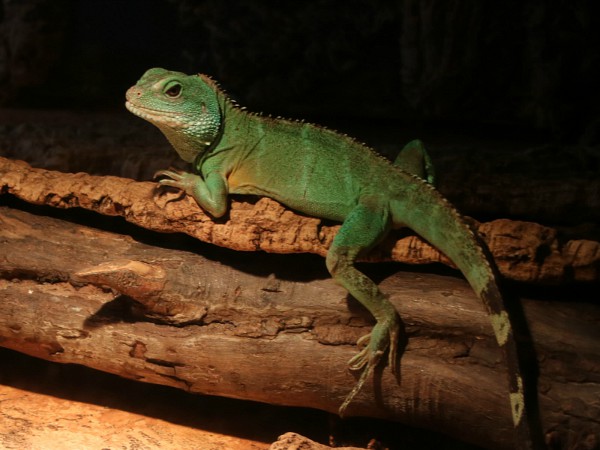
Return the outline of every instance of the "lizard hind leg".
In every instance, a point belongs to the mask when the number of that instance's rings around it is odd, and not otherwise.
[[[435,170],[431,159],[422,141],[416,139],[406,144],[397,156],[393,164],[412,174],[416,175],[434,186],[436,185],[436,179]]]
[[[396,371],[396,356],[400,325],[399,317],[395,309],[371,279],[354,267],[354,263],[357,257],[365,253],[378,243],[389,232],[391,225],[389,211],[375,200],[371,203],[363,198],[361,203],[349,214],[335,238],[328,252],[326,260],[327,267],[334,279],[340,284],[374,316],[377,322],[369,334],[359,339],[357,345],[363,349],[349,361],[349,369],[362,372],[357,383],[340,407],[340,415],[344,414],[346,408],[362,387],[372,371],[380,362],[385,353],[389,348],[389,361],[393,372]]]

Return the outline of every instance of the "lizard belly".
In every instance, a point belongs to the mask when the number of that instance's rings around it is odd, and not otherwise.
[[[281,180],[269,183],[260,183],[244,180],[239,175],[229,176],[229,192],[234,194],[266,196],[275,200],[290,208],[305,214],[342,222],[356,204],[355,200],[350,202],[344,200],[357,197],[345,195],[341,186],[328,186],[317,189],[313,186],[290,185]]]
[[[372,187],[370,164],[357,163],[346,155],[346,147],[339,149],[333,143],[330,149],[320,149],[303,142],[292,142],[289,148],[282,148],[275,144],[260,146],[240,163],[233,164],[227,177],[231,193],[260,195],[272,198],[288,207],[305,214],[337,221],[343,221],[359,202],[363,194]],[[357,172],[352,178],[347,174]],[[280,157],[283,151],[286,158]]]

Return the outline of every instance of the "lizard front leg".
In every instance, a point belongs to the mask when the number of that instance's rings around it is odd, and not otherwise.
[[[371,332],[357,341],[359,347],[364,346],[358,354],[349,361],[350,370],[363,370],[356,385],[341,405],[339,412],[342,417],[345,410],[362,387],[372,370],[379,364],[384,353],[389,349],[389,360],[392,371],[396,373],[396,361],[397,345],[400,329],[398,314],[393,306],[381,292],[373,281],[353,266],[356,258],[369,250],[381,240],[390,230],[390,222],[389,211],[374,198],[364,200],[349,214],[335,238],[327,254],[326,262],[328,269],[335,280],[349,291],[348,292],[368,309],[377,321]]]
[[[216,218],[222,217],[227,211],[228,183],[221,174],[217,172],[208,173],[204,179],[199,175],[181,171],[161,170],[154,175],[154,178],[161,177],[166,177],[158,180],[159,186],[169,186],[181,189],[195,199],[199,206],[211,215]]]

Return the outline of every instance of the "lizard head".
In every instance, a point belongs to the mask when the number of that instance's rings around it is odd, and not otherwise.
[[[200,75],[187,75],[180,72],[168,71],[159,67],[147,70],[137,83],[126,92],[126,106],[128,110],[158,127],[172,144],[182,159],[188,162],[193,162],[197,155],[204,151],[217,138],[221,123],[221,114],[216,91]]]

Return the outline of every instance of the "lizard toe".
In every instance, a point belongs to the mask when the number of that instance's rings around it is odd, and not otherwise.
[[[156,172],[155,172],[153,176],[153,180],[159,177],[167,177],[173,180],[180,180],[182,179],[184,174],[183,173],[172,170],[160,170]]]

